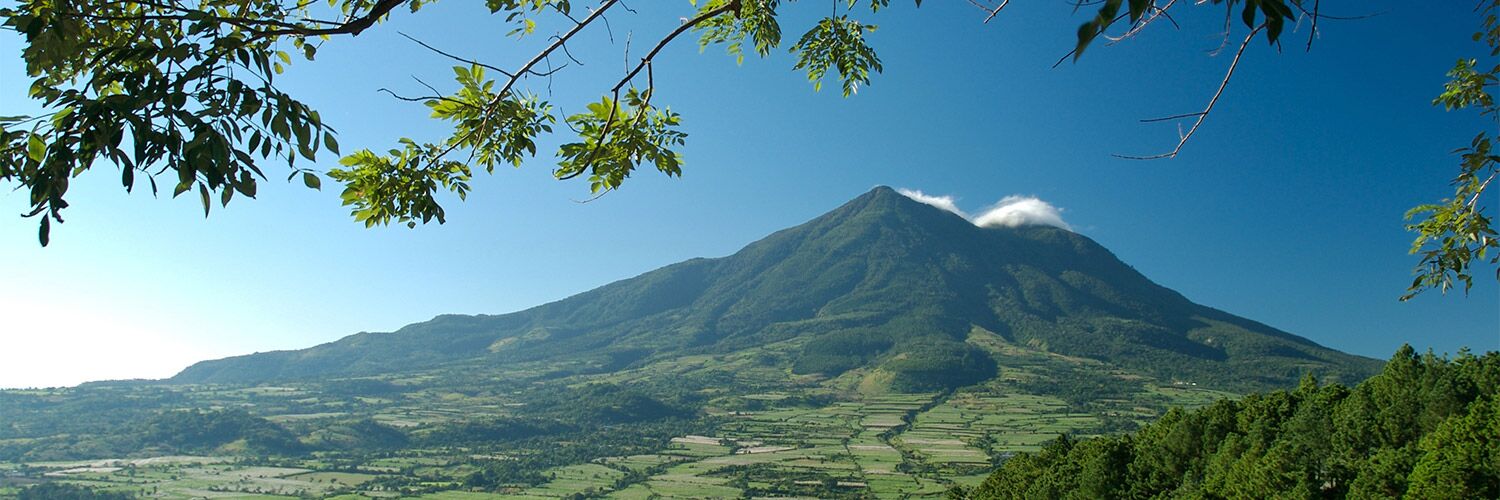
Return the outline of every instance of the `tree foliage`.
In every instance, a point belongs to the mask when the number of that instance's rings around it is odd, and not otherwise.
[[[242,441],[247,449],[261,454],[288,454],[302,451],[302,445],[295,436],[282,427],[263,418],[254,416],[243,410],[202,411],[193,410],[165,412],[141,424],[138,436],[140,448],[160,447],[172,450],[184,450],[198,452],[209,452],[227,444]]]
[[[340,154],[334,128],[324,123],[318,112],[277,87],[277,77],[298,57],[312,62],[322,44],[368,30],[403,6],[414,14],[429,2],[421,0],[338,0],[307,2],[217,0],[177,1],[27,0],[0,10],[4,25],[25,37],[24,61],[32,82],[28,93],[47,110],[44,115],[0,117],[0,178],[30,190],[28,217],[41,216],[39,240],[47,245],[53,220],[61,223],[70,181],[103,162],[119,168],[123,187],[131,191],[142,177],[156,193],[159,180],[169,179],[173,196],[196,191],[207,216],[213,204],[227,205],[236,195],[254,198],[268,162],[286,162],[289,180],[300,179],[307,187],[320,190],[323,176],[309,167],[321,151]],[[594,194],[616,189],[642,164],[670,175],[680,175],[681,116],[654,103],[653,60],[663,48],[688,30],[699,31],[703,45],[729,44],[732,51],[748,38],[762,56],[780,45],[776,0],[715,0],[696,6],[695,15],[667,35],[587,112],[559,117],[551,104],[524,89],[528,79],[552,75],[537,66],[608,12],[622,10],[619,0],[598,1],[580,21],[570,0],[489,0],[485,5],[519,37],[533,33],[542,17],[573,23],[538,54],[513,72],[471,61],[454,68],[458,91],[404,99],[426,103],[433,118],[451,124],[448,138],[431,143],[404,138],[385,153],[360,148],[325,175],[345,185],[341,196],[356,220],[368,226],[446,221],[438,193],[447,190],[461,199],[467,195],[475,167],[516,166],[537,153],[536,141],[560,120],[577,133],[577,140],[560,146],[555,175],[563,180],[586,175]],[[792,50],[816,84],[832,69],[850,91],[881,68],[861,35],[872,28],[844,15],[816,25]],[[889,2],[876,0],[874,11]]]
[[[1408,220],[1416,220],[1407,229],[1417,233],[1410,252],[1421,256],[1414,279],[1403,299],[1407,300],[1425,290],[1436,289],[1445,292],[1461,283],[1466,293],[1471,288],[1473,275],[1472,263],[1495,265],[1500,262],[1500,241],[1487,213],[1483,195],[1490,184],[1500,173],[1500,155],[1493,151],[1496,138],[1489,130],[1476,135],[1467,146],[1454,151],[1460,155],[1459,174],[1450,182],[1454,190],[1453,196],[1436,203],[1417,206],[1405,214]],[[1450,80],[1433,103],[1449,110],[1475,109],[1493,124],[1500,123],[1500,111],[1491,92],[1500,80],[1500,64],[1481,63],[1478,59],[1460,59],[1448,74]],[[1492,59],[1500,53],[1500,0],[1481,2],[1478,10],[1483,20],[1481,29],[1473,34],[1473,39],[1485,43],[1490,49],[1488,56]],[[1496,278],[1500,281],[1500,267],[1496,267]]]
[[[1401,498],[1495,498],[1500,492],[1500,414],[1495,407],[1500,391],[1500,353],[1477,356],[1465,352],[1453,359],[1418,354],[1405,346],[1393,356],[1383,372],[1351,389],[1337,384],[1319,386],[1310,376],[1295,390],[1253,394],[1239,401],[1225,400],[1197,411],[1174,410],[1132,434],[1079,441],[1063,436],[1036,453],[1012,457],[970,495],[974,498]]]
[[[654,102],[653,62],[660,51],[687,32],[696,33],[700,46],[720,45],[740,60],[747,50],[764,57],[782,46],[781,0],[694,0],[694,12],[627,67],[626,73],[582,113],[558,117],[552,104],[527,90],[527,85],[560,69],[540,66],[556,52],[569,52],[569,42],[609,14],[627,10],[618,0],[581,3],[568,0],[487,0],[486,7],[519,38],[555,22],[563,26],[535,56],[510,71],[428,47],[437,54],[464,63],[454,67],[456,91],[401,99],[426,103],[433,117],[452,126],[447,138],[429,143],[405,137],[385,151],[363,148],[339,159],[340,167],[321,173],[310,168],[319,152],[340,153],[335,131],[315,110],[278,88],[277,77],[298,58],[313,61],[322,45],[361,34],[402,9],[417,14],[430,0],[330,0],[326,3],[273,0],[172,0],[166,1],[26,0],[0,11],[5,26],[24,36],[26,70],[33,79],[29,92],[47,111],[41,116],[0,117],[0,178],[30,190],[28,217],[41,216],[39,239],[47,244],[52,221],[61,222],[70,181],[102,162],[119,168],[122,186],[130,191],[142,177],[155,192],[163,179],[174,196],[196,191],[207,216],[213,204],[226,204],[236,196],[254,197],[270,163],[286,162],[288,178],[320,190],[324,175],[345,185],[340,197],[355,219],[367,226],[445,222],[441,191],[465,199],[476,167],[489,171],[502,164],[518,166],[537,153],[537,140],[560,122],[578,135],[558,148],[556,178],[586,177],[593,194],[615,190],[643,164],[671,176],[681,174],[682,116]],[[869,39],[877,27],[861,18],[889,7],[890,0],[838,0],[832,13],[812,24],[788,49],[817,90],[829,76],[837,79],[845,97],[854,94],[884,68]],[[1075,56],[1118,21],[1128,17],[1133,33],[1172,6],[1151,0],[1106,0],[1080,30]],[[1275,43],[1284,23],[1302,9],[1300,0],[1214,0],[1229,9],[1242,9],[1241,19]]]
[[[26,38],[22,56],[32,80],[28,93],[46,109],[42,115],[0,117],[0,179],[29,190],[29,209],[22,215],[40,218],[39,240],[46,245],[53,222],[61,222],[71,180],[102,163],[119,168],[121,185],[129,192],[142,179],[157,193],[159,180],[175,196],[196,192],[207,216],[214,204],[227,205],[235,196],[254,197],[270,163],[285,163],[287,178],[320,190],[325,176],[344,185],[340,197],[355,220],[368,226],[444,222],[443,191],[464,200],[477,167],[490,172],[498,165],[519,166],[537,153],[537,141],[561,123],[577,137],[559,146],[554,174],[559,179],[586,177],[591,193],[614,191],[642,165],[674,177],[682,173],[683,117],[657,102],[653,66],[661,50],[691,31],[702,47],[720,45],[741,61],[747,51],[765,57],[783,46],[782,11],[794,3],[777,0],[694,0],[691,14],[638,58],[629,59],[624,75],[582,113],[564,116],[527,86],[562,69],[551,67],[550,55],[570,52],[569,43],[610,14],[628,10],[619,0],[488,0],[484,5],[516,38],[534,34],[542,26],[561,26],[537,54],[511,70],[485,64],[420,44],[462,64],[454,67],[456,90],[400,99],[424,103],[452,132],[438,141],[401,138],[392,149],[361,148],[339,159],[339,167],[320,173],[311,167],[320,152],[341,154],[334,128],[313,109],[278,87],[277,79],[298,57],[311,62],[324,44],[359,35],[401,10],[416,14],[432,0],[330,0],[325,3],[276,0],[24,0],[0,11],[5,26]],[[1412,209],[1413,251],[1423,257],[1407,298],[1425,289],[1472,285],[1471,262],[1500,259],[1482,195],[1498,171],[1488,131],[1464,147],[1453,198]],[[864,20],[890,6],[890,0],[835,0],[833,12],[812,23],[787,49],[817,90],[828,77],[836,78],[845,97],[854,94],[884,68],[870,40],[877,26]],[[1320,2],[1301,0],[1215,0],[1197,3],[1225,9],[1226,24],[1239,24],[1246,33],[1216,93],[1203,110],[1162,119],[1194,121],[1171,152],[1138,158],[1174,158],[1212,111],[1251,40],[1260,37],[1278,47],[1289,24],[1310,23],[1309,48],[1318,28]],[[1074,61],[1100,37],[1123,41],[1163,18],[1180,2],[1169,0],[1103,0],[1090,4],[1092,15],[1078,27]],[[1468,59],[1460,61],[1438,103],[1449,109],[1479,108],[1486,117],[1496,117],[1491,91],[1499,68]],[[1474,37],[1500,52],[1495,0],[1480,4],[1483,27]],[[995,16],[1010,2],[969,2]]]

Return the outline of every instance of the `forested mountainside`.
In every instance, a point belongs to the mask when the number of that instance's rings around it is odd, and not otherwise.
[[[486,364],[545,361],[579,363],[601,372],[687,355],[728,354],[771,345],[788,347],[777,362],[798,374],[873,376],[897,390],[914,391],[953,388],[992,378],[1005,359],[965,341],[978,328],[1021,348],[1097,360],[1169,380],[1188,381],[1228,390],[1252,390],[1291,386],[1306,372],[1329,380],[1358,381],[1378,370],[1378,362],[1325,348],[1303,338],[1196,303],[1151,281],[1088,237],[1056,227],[1038,226],[981,228],[954,214],[912,200],[882,186],[804,224],[772,234],[725,258],[688,260],[529,310],[494,316],[443,316],[389,333],[362,333],[308,349],[255,354],[194,364],[171,380],[182,383],[248,383],[328,377],[367,376],[455,363]]]
[[[1061,453],[1042,446],[1063,434],[1081,450],[1168,415],[1162,426],[1184,418],[1181,408],[1249,408],[1270,397],[1244,393],[1295,388],[1300,377],[1352,384],[1378,372],[1381,362],[1336,351],[1272,327],[1195,303],[1151,281],[1085,235],[1048,226],[986,227],[879,187],[822,216],[752,243],[731,256],[682,262],[531,309],[504,315],[443,316],[389,333],[362,333],[316,347],[200,362],[168,380],[89,383],[75,388],[0,391],[0,497],[35,481],[64,482],[100,491],[187,498],[233,494],[303,497],[355,493],[371,496],[518,495],[528,497],[941,497],[950,491],[993,492],[981,487],[996,466],[1019,467]]]

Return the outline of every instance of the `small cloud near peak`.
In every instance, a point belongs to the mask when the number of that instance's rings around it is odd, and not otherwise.
[[[1046,225],[1071,230],[1071,226],[1063,220],[1061,214],[1062,210],[1036,197],[1012,195],[1004,198],[995,205],[985,210],[971,221],[979,227],[1015,227],[1029,225]]]
[[[956,206],[955,199],[951,196],[938,196],[926,194],[919,190],[901,188],[896,191],[901,194],[915,201],[942,209],[968,219],[970,216]]]
[[[915,201],[936,207],[963,217],[979,227],[1015,227],[1031,225],[1046,225],[1071,230],[1071,226],[1064,221],[1061,214],[1063,210],[1034,196],[1009,195],[1003,198],[996,204],[983,210],[976,215],[971,215],[957,207],[954,197],[948,196],[929,195],[919,190],[900,188],[899,193]]]

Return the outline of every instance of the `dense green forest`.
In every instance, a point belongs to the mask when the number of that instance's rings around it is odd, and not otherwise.
[[[1227,399],[1195,411],[1170,410],[1161,419],[1129,434],[1080,440],[1063,436],[1036,453],[1020,455],[1007,461],[969,497],[977,499],[1006,498],[1401,498],[1498,498],[1500,490],[1500,352],[1477,356],[1465,352],[1452,359],[1418,354],[1406,346],[1393,356],[1382,373],[1352,388],[1334,384],[1320,386],[1309,377],[1295,390],[1252,394],[1240,400]]]

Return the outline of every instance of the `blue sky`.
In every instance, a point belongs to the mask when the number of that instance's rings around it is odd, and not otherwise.
[[[479,176],[468,202],[448,201],[448,225],[365,229],[350,220],[332,184],[321,193],[271,177],[255,201],[239,199],[205,220],[195,198],[124,194],[115,168],[102,164],[73,183],[66,223],[55,227],[50,248],[35,245],[35,220],[0,216],[0,259],[9,262],[0,286],[0,387],[72,384],[102,378],[164,377],[199,359],[313,345],[359,331],[387,331],[443,313],[501,313],[520,310],[692,257],[723,256],[777,229],[801,223],[879,184],[956,197],[960,208],[974,213],[1008,195],[1032,195],[1063,209],[1066,220],[1154,280],[1200,302],[1356,353],[1383,359],[1404,342],[1442,352],[1500,349],[1500,301],[1495,280],[1479,279],[1472,293],[1397,302],[1415,262],[1401,218],[1406,208],[1443,197],[1457,163],[1450,151],[1492,125],[1470,113],[1447,113],[1430,105],[1455,59],[1486,54],[1468,38],[1477,23],[1466,2],[1336,2],[1323,6],[1333,14],[1385,13],[1358,21],[1325,21],[1311,53],[1303,52],[1308,26],[1289,33],[1281,50],[1255,41],[1216,111],[1178,159],[1147,162],[1114,159],[1111,153],[1158,153],[1175,144],[1176,126],[1137,120],[1199,110],[1211,95],[1230,58],[1206,53],[1220,44],[1221,9],[1179,5],[1180,32],[1163,23],[1122,44],[1092,47],[1080,63],[1049,68],[1071,45],[1078,16],[1063,2],[1017,2],[989,24],[967,1],[912,7],[906,1],[867,20],[881,26],[871,37],[887,69],[853,99],[813,90],[784,53],[738,65],[720,50],[683,39],[657,59],[657,100],[682,113],[689,138],[681,180],[642,170],[620,190],[586,205],[587,184],[550,179],[556,137],[522,167]],[[536,51],[542,36],[515,43],[497,21],[466,1],[437,3],[414,15],[403,12],[358,38],[329,41],[314,63],[298,62],[280,81],[339,129],[343,148],[390,148],[400,136],[436,141],[443,131],[422,108],[375,92],[381,87],[421,94],[414,77],[451,89],[451,64],[397,35],[398,31],[502,67],[515,67]],[[692,11],[687,1],[638,1],[611,19],[611,32],[591,31],[573,47],[584,63],[528,85],[570,114],[597,98],[621,75],[627,38],[636,55]],[[0,106],[6,115],[29,111],[17,36],[0,36]],[[788,43],[827,9],[801,1],[783,8]],[[0,212],[20,213],[27,203],[23,191],[0,190]]]

